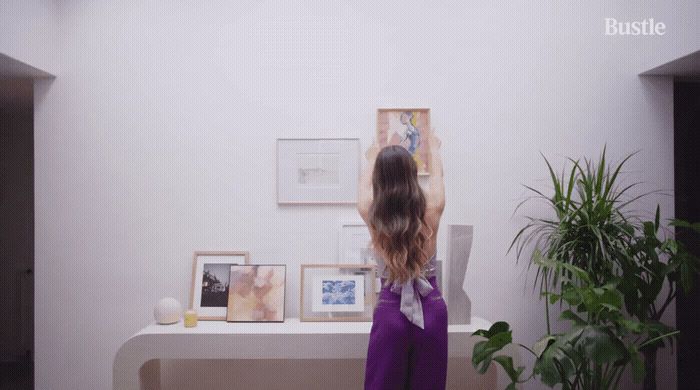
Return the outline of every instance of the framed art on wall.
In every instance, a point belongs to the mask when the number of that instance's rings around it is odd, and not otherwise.
[[[300,321],[371,321],[376,299],[375,288],[375,267],[371,265],[357,264],[307,264],[301,266],[301,296]]]
[[[365,264],[372,265],[376,264],[375,256],[370,234],[367,225],[360,223],[346,223],[341,226],[339,234],[339,254],[338,263],[343,264]]]
[[[234,322],[284,322],[285,299],[286,265],[231,265],[230,270],[230,285],[228,299],[227,321]]]
[[[199,320],[226,320],[229,286],[230,270],[232,265],[249,263],[249,253],[244,251],[195,251],[193,255],[193,270],[192,285],[190,295],[190,308],[197,311]]]
[[[374,249],[368,227],[363,223],[346,223],[341,226],[339,234],[339,251],[338,264],[360,264],[377,266],[376,253]],[[376,272],[376,280],[375,285],[377,294],[381,288],[381,282],[379,278],[378,268],[375,268]]]
[[[425,138],[430,128],[430,109],[426,108],[386,108],[377,110],[377,139],[380,148],[390,145],[400,145],[406,148],[413,157],[417,165],[419,175],[429,175],[429,157],[428,150],[429,144]]]
[[[321,139],[277,139],[277,200],[279,204],[352,204],[357,202],[357,186],[359,178],[360,164],[360,146],[359,139],[336,139],[325,138]]]

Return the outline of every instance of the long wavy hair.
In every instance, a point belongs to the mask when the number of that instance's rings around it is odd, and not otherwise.
[[[369,210],[369,224],[374,232],[375,248],[383,258],[389,272],[389,281],[398,281],[402,283],[420,275],[429,259],[426,246],[432,234],[432,230],[425,221],[426,205],[426,198],[418,183],[416,163],[408,151],[399,145],[384,147],[378,154],[373,171],[372,179],[373,187],[373,200]]]

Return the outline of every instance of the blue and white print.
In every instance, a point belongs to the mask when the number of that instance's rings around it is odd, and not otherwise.
[[[325,275],[314,275],[312,285],[312,311],[317,313],[342,312],[363,312],[366,310],[365,303],[366,288],[365,283],[365,275],[359,275],[327,274]]]
[[[354,305],[356,300],[356,282],[353,280],[324,280],[322,284],[322,301],[324,305],[336,305],[340,304],[345,305]]]

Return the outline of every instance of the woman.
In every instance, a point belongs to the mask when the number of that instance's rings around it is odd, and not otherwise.
[[[369,163],[360,180],[358,210],[369,228],[377,256],[382,287],[374,314],[368,349],[365,378],[365,390],[386,389],[445,389],[447,358],[447,309],[437,285],[434,273],[437,230],[445,204],[442,165],[439,153],[440,141],[431,133],[427,138],[429,149],[429,185],[425,193],[418,184],[416,163],[407,150],[398,145],[385,147],[380,151],[375,144],[366,152]]]

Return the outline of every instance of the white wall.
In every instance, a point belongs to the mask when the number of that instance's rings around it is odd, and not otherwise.
[[[589,2],[575,5],[563,1],[494,3],[489,1],[351,3],[316,1],[189,2],[57,1],[64,42],[60,44],[60,71],[55,81],[40,83],[36,100],[36,336],[38,389],[84,389],[109,387],[113,355],[123,340],[150,321],[152,306],[162,296],[173,296],[187,303],[193,249],[240,249],[250,251],[252,262],[280,262],[288,264],[288,316],[298,315],[299,263],[333,261],[337,254],[337,229],[341,221],[355,217],[354,207],[279,207],[275,201],[275,139],[279,137],[358,136],[367,147],[375,128],[375,108],[382,106],[431,106],[432,121],[443,141],[447,197],[444,223],[474,223],[475,239],[467,281],[475,315],[512,322],[516,338],[528,344],[543,333],[542,307],[532,290],[523,265],[504,253],[523,220],[510,215],[524,192],[521,184],[547,185],[540,150],[560,167],[564,156],[596,156],[606,142],[612,159],[642,149],[630,166],[632,176],[646,181],[649,188],[673,189],[671,82],[663,79],[643,80],[636,73],[700,48],[697,15],[700,5],[691,0],[670,3]],[[662,37],[606,37],[603,33],[603,17],[623,18],[657,17],[668,25],[668,34]],[[670,388],[675,386],[675,360],[669,358],[660,376]],[[673,200],[669,197],[647,200],[648,207],[660,200],[665,217],[672,217]],[[442,231],[438,251],[444,256],[446,248]]]
[[[60,21],[57,2],[53,0],[0,1],[0,53],[29,64],[46,72],[54,74],[58,71],[59,54],[58,47],[60,40],[59,27]]]

